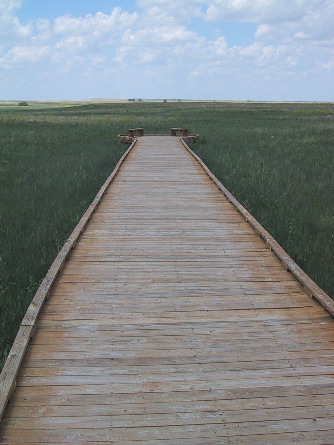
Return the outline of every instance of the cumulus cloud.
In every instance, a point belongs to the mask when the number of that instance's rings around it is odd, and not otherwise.
[[[58,50],[68,53],[76,53],[85,52],[91,49],[92,47],[92,39],[88,39],[87,37],[83,36],[69,36],[55,44],[55,48]]]
[[[52,39],[53,34],[50,21],[46,19],[39,19],[34,22],[33,30],[32,41],[37,42],[44,42]]]
[[[120,7],[116,7],[109,15],[99,12],[95,15],[88,14],[84,17],[79,17],[63,16],[56,19],[54,26],[54,32],[57,34],[64,34],[79,35],[91,33],[98,31],[101,33],[112,33],[123,29],[132,26],[137,19],[137,13],[130,13],[123,11]]]
[[[46,19],[38,19],[25,26],[21,25],[17,17],[13,14],[14,10],[20,7],[21,2],[12,0],[2,0],[0,28],[7,38],[11,37],[8,47],[3,47],[3,52],[0,62],[6,68],[25,62],[35,62],[48,56],[52,62],[56,63],[64,60],[65,56],[79,54],[81,58],[86,52],[89,59],[94,52],[98,55],[106,47],[114,44],[121,39],[122,33],[129,27],[133,26],[139,14],[124,11],[119,7],[114,8],[109,15],[99,12],[95,15],[89,14],[83,17],[62,16],[57,18],[52,22]],[[19,39],[22,44],[17,44]]]
[[[305,4],[310,3],[309,0],[230,0],[212,0],[208,5],[205,14],[206,20],[211,21],[223,20],[240,21],[253,22],[257,23],[266,22],[280,22],[288,20],[296,20],[301,18],[305,11]]]
[[[334,2],[325,0],[320,2],[317,0],[304,1],[303,15],[302,13],[298,20],[291,18],[283,23],[267,22],[259,25],[256,34],[256,38],[264,41],[269,40],[273,41],[290,43],[295,40],[311,40],[321,42],[326,42],[333,41],[334,37]]]
[[[133,30],[135,31],[128,30],[124,33],[121,44],[117,52],[115,59],[117,63],[155,64],[159,62],[163,63],[170,58],[178,58],[183,56],[189,52],[189,44],[193,47],[197,46],[198,37],[194,32],[187,30],[181,26],[162,26],[149,27],[145,29]]]
[[[137,0],[138,6],[142,8],[144,13],[144,17],[166,23],[187,23],[194,17],[201,17],[202,13],[201,6],[207,2],[200,0]]]
[[[0,7],[1,15],[4,14],[9,13],[15,10],[20,8],[22,5],[22,0],[2,0],[0,4]]]
[[[10,51],[10,58],[15,62],[36,62],[42,58],[46,57],[50,51],[50,48],[47,46],[14,46]]]
[[[19,9],[22,5],[22,1],[16,0],[0,0],[0,35],[2,44],[5,43],[9,43],[16,38],[22,38],[26,37],[30,35],[30,27],[22,25],[19,20],[15,15],[15,10]]]
[[[228,49],[228,45],[227,45],[225,37],[218,37],[213,43],[217,56],[218,55],[226,54],[226,53]]]
[[[0,66],[10,69],[25,64],[52,65],[54,72],[84,72],[97,78],[119,77],[119,85],[123,81],[125,73],[131,77],[131,65],[136,66],[136,76],[133,83],[140,85],[155,77],[160,85],[170,85],[182,82],[193,86],[195,92],[201,91],[205,82],[217,89],[224,78],[227,83],[236,80],[249,86],[250,79],[296,78],[322,72],[331,73],[334,68],[334,4],[333,0],[231,0],[136,0],[137,12],[130,12],[120,7],[113,8],[109,14],[100,12],[80,17],[65,15],[52,20],[38,19],[23,24],[15,14],[22,4],[21,0],[0,0],[0,33],[4,33],[0,45]],[[225,22],[252,23],[255,31],[246,44],[236,44],[223,32]],[[208,26],[219,29],[208,34],[204,31]]]
[[[163,45],[171,45],[180,42],[184,42],[191,39],[195,39],[196,35],[194,32],[186,30],[184,27],[178,26],[165,26],[161,26],[149,27],[145,29],[133,30],[135,31],[127,30],[123,36],[122,41],[128,44],[143,45],[151,45],[153,46],[162,44]]]

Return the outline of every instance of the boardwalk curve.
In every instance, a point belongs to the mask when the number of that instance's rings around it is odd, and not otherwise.
[[[334,443],[334,361],[333,357],[334,323],[332,315],[308,294],[302,284],[282,266],[282,259],[269,249],[187,150],[178,137],[146,136],[139,138],[127,155],[112,183],[100,197],[98,206],[72,248],[67,250],[63,269],[52,284],[50,294],[38,317],[35,334],[27,347],[17,378],[16,387],[4,414],[1,426],[1,443],[67,444],[154,443],[188,444],[213,443]],[[327,309],[331,311],[331,302],[322,295]]]

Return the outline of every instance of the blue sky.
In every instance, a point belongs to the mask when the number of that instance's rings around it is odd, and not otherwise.
[[[277,100],[334,101],[334,0],[140,0],[134,1],[80,0],[0,0],[0,100],[74,100],[98,98],[114,99],[139,98],[173,98],[229,100]]]
[[[17,15],[25,22],[29,20],[33,20],[37,18],[45,18],[53,20],[62,15],[83,16],[90,14],[94,15],[98,12],[102,12],[108,14],[116,7],[122,7],[122,9],[133,12],[137,9],[137,7],[134,1],[89,0],[30,0],[22,2],[22,7],[17,11]]]

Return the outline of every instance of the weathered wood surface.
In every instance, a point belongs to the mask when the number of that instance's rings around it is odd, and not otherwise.
[[[140,138],[107,191],[67,259],[39,315],[36,332],[28,347],[17,380],[17,385],[2,422],[1,444],[84,444],[137,443],[160,444],[163,440],[173,444],[251,443],[334,444],[334,318],[306,293],[303,287],[259,237],[176,138],[155,136]]]

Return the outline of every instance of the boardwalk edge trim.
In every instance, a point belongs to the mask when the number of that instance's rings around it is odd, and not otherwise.
[[[37,319],[40,312],[51,291],[52,286],[63,267],[67,258],[96,209],[106,191],[119,171],[121,166],[136,143],[136,138],[128,149],[122,156],[109,176],[104,183],[68,238],[56,257],[39,287],[27,310],[1,373],[0,378],[0,422],[2,418],[13,391],[16,385],[16,378],[29,343],[34,334]]]
[[[275,255],[279,258],[287,272],[291,272],[296,279],[302,284],[309,296],[317,300],[330,314],[334,316],[334,300],[313,281],[294,261],[285,251],[275,239],[265,229],[239,202],[222,184],[200,158],[187,144],[183,138],[181,138],[181,142],[188,151],[197,161],[209,177],[222,192],[228,200],[241,214],[245,220],[245,221],[249,223],[260,238],[265,242],[269,249],[273,251]]]

